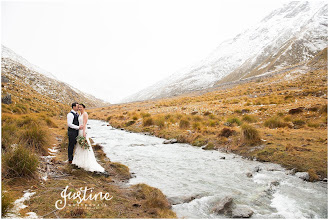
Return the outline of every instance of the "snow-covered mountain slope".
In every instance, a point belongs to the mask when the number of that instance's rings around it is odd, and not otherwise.
[[[31,63],[21,56],[15,53],[15,52],[8,48],[3,45],[1,45],[1,57],[4,58],[8,58],[21,64],[33,71],[37,72],[46,76],[53,79],[57,79],[54,75],[47,71]]]
[[[234,81],[278,70],[297,63],[306,62],[312,58],[320,51],[327,47],[328,38],[327,33],[328,20],[327,7],[327,3],[322,1],[312,1],[308,2],[302,1],[295,1],[287,4],[280,8],[275,10],[256,25],[233,38],[222,43],[206,58],[199,63],[175,74],[137,93],[122,100],[122,102],[127,102],[168,97],[192,91],[205,89],[221,83]]]
[[[110,104],[98,99],[93,96],[80,91],[77,89],[65,83],[58,80],[50,73],[46,71],[42,70],[38,67],[30,63],[25,59],[8,48],[2,46],[1,72],[1,76],[7,83],[4,85],[10,94],[10,89],[12,90],[19,91],[22,84],[27,85],[26,87],[31,88],[35,92],[39,94],[55,101],[69,106],[72,102],[76,101],[85,103],[86,106],[91,107],[97,107],[106,105]],[[14,93],[19,97],[15,97],[20,99],[20,94],[16,92]],[[13,91],[10,95],[14,95]]]

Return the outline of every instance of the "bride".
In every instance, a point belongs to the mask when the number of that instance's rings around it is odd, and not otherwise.
[[[83,125],[83,129],[78,131],[79,132],[78,136],[82,136],[85,137],[88,143],[89,147],[90,148],[86,149],[80,146],[78,142],[77,142],[75,146],[75,150],[73,159],[72,164],[74,164],[79,167],[85,169],[86,171],[97,172],[103,172],[105,171],[103,167],[97,162],[91,145],[88,137],[87,136],[86,130],[88,118],[88,114],[85,110],[85,105],[83,104],[79,104],[79,108],[80,114],[78,119],[79,123],[79,125]]]

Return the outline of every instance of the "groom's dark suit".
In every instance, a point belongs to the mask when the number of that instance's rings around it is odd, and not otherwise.
[[[78,130],[68,127],[68,137],[69,141],[68,150],[68,160],[71,161],[73,160],[73,154],[74,148],[77,142],[76,139],[77,135],[78,137],[79,130]],[[73,114],[74,117],[73,120],[72,124],[78,126],[79,126],[78,115],[72,111],[68,114]]]

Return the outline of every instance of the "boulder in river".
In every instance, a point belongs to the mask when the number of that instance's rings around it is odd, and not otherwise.
[[[296,175],[294,176],[296,176],[306,181],[308,181],[310,177],[309,176],[308,172],[298,172],[294,174]]]
[[[166,140],[162,143],[165,144],[173,144],[178,142],[177,139],[169,139],[171,140]]]
[[[253,174],[249,172],[245,174],[247,175],[246,176],[250,178],[254,175]]]
[[[232,218],[250,218],[253,214],[254,212],[250,209],[246,207],[239,207],[235,208],[232,212]]]
[[[224,214],[226,215],[231,213],[231,206],[233,202],[233,198],[228,196],[225,197],[218,202],[217,203],[212,210],[212,212],[216,213],[217,214]]]

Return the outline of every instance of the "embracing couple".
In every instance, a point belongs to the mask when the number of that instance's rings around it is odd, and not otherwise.
[[[81,103],[82,104],[74,103],[72,105],[72,110],[67,114],[68,136],[69,141],[68,152],[68,162],[86,170],[86,171],[97,172],[104,172],[104,168],[97,162],[86,131],[87,129],[88,115],[85,109],[85,105]],[[77,140],[79,138],[87,141],[86,146],[81,146]]]

